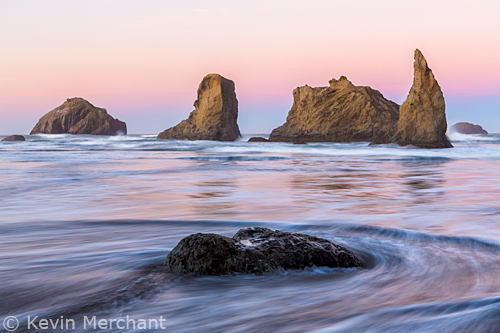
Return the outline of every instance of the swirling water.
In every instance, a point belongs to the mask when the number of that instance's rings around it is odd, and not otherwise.
[[[84,331],[84,316],[116,322],[96,329],[108,332],[124,331],[115,325],[118,319],[153,320],[152,331],[193,332],[500,332],[500,135],[484,136],[452,135],[454,149],[426,150],[387,145],[371,147],[366,143],[339,144],[323,143],[296,145],[285,143],[247,143],[248,136],[235,143],[174,141],[158,141],[153,134],[110,137],[57,135],[29,135],[26,142],[1,142],[0,149],[0,320],[15,315],[20,322],[18,331],[28,331],[29,318],[70,318],[76,321],[74,331]],[[201,276],[175,277],[160,267],[164,258],[180,239],[195,232],[212,232],[230,236],[244,226],[258,226],[306,233],[326,238],[352,249],[363,258],[366,267],[352,270],[313,268],[300,272],[284,272],[276,275],[207,277]],[[153,323],[161,317],[164,330]],[[137,325],[125,331],[145,331]],[[67,331],[59,326],[49,331]]]

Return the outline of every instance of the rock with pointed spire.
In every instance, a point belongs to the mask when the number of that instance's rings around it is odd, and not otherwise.
[[[417,49],[414,56],[414,80],[408,96],[400,108],[400,115],[396,132],[392,141],[402,146],[412,145],[423,148],[451,148],[453,147],[445,134],[447,130],[447,124],[445,110],[445,100],[440,87],[421,52]]]
[[[194,104],[195,110],[191,112],[188,118],[182,121],[177,125],[164,131],[158,135],[157,139],[186,140],[202,140],[225,141],[234,141],[241,136],[237,122],[238,112],[238,103],[235,92],[235,86],[233,81],[225,78],[218,74],[210,74],[205,76],[199,86],[197,93],[198,97]]]
[[[83,98],[72,98],[67,100],[62,105],[44,115],[38,122],[32,130],[30,134],[81,134],[104,135],[110,135],[127,134],[127,128],[125,123],[109,115],[105,109],[96,107]]]

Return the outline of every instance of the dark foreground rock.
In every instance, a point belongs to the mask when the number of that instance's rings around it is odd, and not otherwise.
[[[396,129],[399,116],[399,105],[384,98],[380,92],[369,87],[355,86],[344,76],[337,80],[332,78],[328,87],[320,87],[314,88],[307,86],[298,87],[293,92],[294,101],[285,124],[273,130],[269,138],[270,141],[289,142],[348,142],[373,141],[379,138],[392,137]]]
[[[177,125],[164,131],[157,136],[158,139],[187,140],[234,141],[241,136],[237,122],[238,112],[238,103],[235,92],[235,87],[234,82],[223,77],[217,74],[210,74],[205,76],[199,86],[197,93],[197,99],[194,104],[195,110],[190,113],[188,119],[182,121]]]
[[[412,145],[423,148],[452,148],[452,145],[446,136],[447,126],[445,110],[445,100],[443,94],[439,85],[421,52],[417,48],[414,55],[414,80],[408,96],[400,108],[400,115],[397,130],[392,141],[402,146]]]
[[[62,105],[44,115],[38,122],[30,134],[80,134],[103,135],[110,135],[127,134],[127,128],[125,123],[109,115],[105,109],[96,107],[84,99],[80,98],[67,99]]]
[[[269,140],[265,138],[261,137],[252,137],[247,141],[250,142],[269,142]]]
[[[275,231],[266,228],[250,227],[241,229],[231,238],[213,234],[194,234],[184,238],[179,243],[167,256],[165,264],[173,272],[178,274],[189,273],[194,273],[210,275],[221,275],[237,273],[252,273],[259,274],[276,272],[286,269],[302,269],[306,267],[319,266],[348,268],[352,267],[360,267],[362,263],[359,257],[344,247],[334,244],[327,240],[303,234]]]
[[[450,128],[450,131],[462,134],[480,134],[487,135],[488,133],[487,131],[483,129],[480,125],[476,125],[469,123],[465,122],[461,122],[454,125]]]
[[[25,137],[21,135],[12,135],[10,136],[9,136],[1,140],[2,141],[25,141]]]

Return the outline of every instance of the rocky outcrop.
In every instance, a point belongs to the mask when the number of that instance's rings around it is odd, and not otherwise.
[[[355,86],[343,75],[339,80],[331,79],[329,87],[320,87],[314,88],[307,86],[298,87],[293,92],[294,101],[285,124],[273,130],[270,136],[269,141],[296,142],[335,142],[372,141],[378,138],[391,137],[395,131],[399,116],[399,106],[395,103],[384,98],[380,92],[369,87]]]
[[[252,137],[247,141],[250,142],[269,142],[269,140],[265,138],[261,137]]]
[[[396,133],[392,141],[402,146],[412,145],[423,148],[451,148],[453,147],[445,134],[447,130],[447,126],[445,110],[445,102],[443,94],[439,85],[421,52],[415,49],[414,74],[414,80],[408,96],[400,108],[400,115]]]
[[[2,141],[25,141],[25,137],[21,135],[12,135],[10,136],[9,136],[1,140]]]
[[[179,243],[167,256],[165,264],[172,271],[177,274],[192,273],[211,275],[221,275],[237,273],[252,273],[259,274],[276,272],[286,269],[301,269],[314,266],[340,267],[344,268],[353,267],[360,267],[362,263],[359,257],[344,247],[334,244],[327,240],[303,234],[275,231],[266,228],[248,227],[240,230],[231,238],[213,234],[194,234],[184,238]]]
[[[164,131],[158,135],[157,139],[188,140],[204,140],[227,141],[233,141],[241,136],[237,123],[238,111],[238,103],[235,92],[235,87],[234,82],[223,77],[217,74],[210,74],[205,76],[199,86],[197,93],[197,99],[194,104],[195,110],[190,113],[188,119],[182,121],[177,125]]]
[[[125,122],[120,121],[109,115],[105,109],[96,107],[84,99],[80,98],[67,99],[62,105],[44,115],[38,122],[30,134],[37,134],[41,133],[46,134],[81,134],[104,135],[110,135],[127,134],[127,128]]]
[[[454,132],[462,134],[480,134],[487,135],[488,133],[487,131],[483,129],[480,125],[475,125],[470,123],[464,122],[460,122],[450,127],[450,132]]]

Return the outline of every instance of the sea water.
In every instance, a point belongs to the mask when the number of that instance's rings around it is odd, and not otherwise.
[[[248,135],[235,142],[181,141],[156,140],[156,135],[101,136],[29,135],[26,142],[1,142],[0,147],[0,322],[13,315],[19,323],[18,331],[41,331],[40,320],[61,320],[48,329],[53,332],[97,330],[105,332],[135,331],[202,332],[500,332],[500,135],[452,135],[453,149],[420,149],[390,145],[370,146],[366,143],[311,143],[303,146],[286,143],[248,143]],[[167,254],[183,237],[202,231],[230,236],[248,225],[316,235],[350,248],[364,259],[364,269],[309,268],[304,271],[288,271],[273,275],[197,276],[174,276],[160,268]]]

